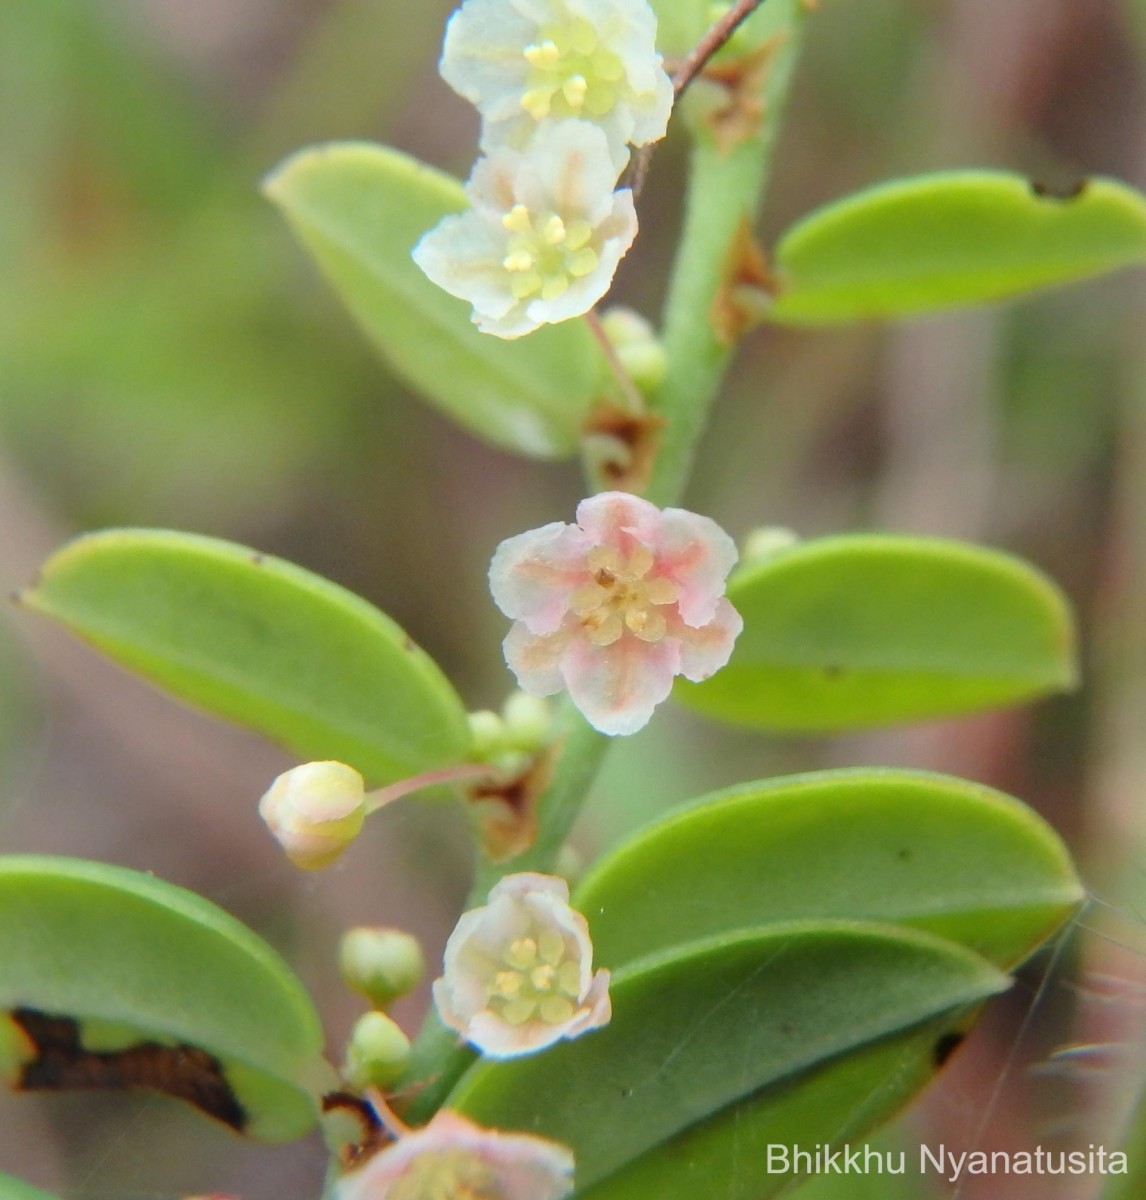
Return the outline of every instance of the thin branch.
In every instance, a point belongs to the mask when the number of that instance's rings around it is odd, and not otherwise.
[[[585,319],[592,333],[598,342],[610,369],[623,394],[625,406],[631,413],[638,414],[644,412],[646,407],[644,397],[622,362],[601,321],[595,308],[585,314]]]
[[[726,43],[733,35],[741,24],[762,4],[764,0],[738,0],[727,13],[713,24],[695,47],[671,76],[677,101],[697,76],[701,73],[709,61]]]
[[[725,45],[744,21],[762,4],[765,0],[738,0],[727,12],[711,26],[695,47],[673,72],[672,79],[675,97],[677,102],[694,80],[704,69],[713,56]],[[649,143],[642,147],[634,158],[630,184],[634,201],[639,197],[645,183],[655,143]]]

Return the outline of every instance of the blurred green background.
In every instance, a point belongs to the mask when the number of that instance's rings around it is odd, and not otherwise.
[[[473,159],[477,116],[437,79],[434,59],[450,0],[13,0],[0,5],[0,571],[6,591],[25,584],[52,548],[78,531],[116,524],[175,527],[230,538],[285,556],[359,591],[390,613],[443,664],[472,708],[499,704],[510,682],[497,646],[505,628],[485,589],[487,559],[502,537],[570,514],[582,487],[575,465],[529,464],[483,446],[419,403],[378,363],[258,192],[259,178],[295,147],[330,138],[383,140],[462,175]],[[688,503],[740,535],[758,524],[786,525],[805,536],[868,527],[971,538],[1024,554],[1063,583],[1080,612],[1087,683],[1078,694],[1022,711],[850,738],[774,740],[720,729],[673,709],[615,752],[578,833],[587,854],[668,805],[714,786],[789,770],[861,763],[925,765],[996,784],[1033,803],[1068,837],[1099,894],[1126,895],[1120,872],[1141,835],[1146,759],[1146,305],[1141,274],[1128,274],[1016,304],[899,326],[756,334],[744,347],[701,455]],[[334,937],[351,921],[409,925],[440,947],[466,889],[467,855],[454,811],[409,803],[385,812],[338,868],[314,879],[291,871],[257,820],[254,804],[287,756],[175,705],[28,615],[7,613],[0,652],[0,842],[5,850],[73,854],[121,862],[196,888],[246,920],[287,953],[320,999],[335,1053],[358,1007],[333,978]],[[1130,0],[823,0],[790,108],[762,230],[766,243],[809,208],[875,180],[942,167],[998,164],[1058,186],[1098,172],[1146,186],[1146,4]],[[276,1152],[248,1146],[171,1104],[146,1098],[0,1098],[0,1167],[76,1198],[171,1197],[217,1189],[246,1198],[315,1195],[325,1157],[317,1140]],[[922,1120],[950,1143],[1021,1145],[1053,1120],[1110,1137],[1118,1079],[1044,1078],[1025,1069],[1085,1027],[1101,1041],[1138,1015],[1121,991],[1092,1026],[1077,991],[1093,973],[1143,973],[1136,950],[1111,965],[1081,950],[1071,977],[1046,989],[989,1129],[978,1128],[1041,976],[1033,970],[924,1104]],[[615,296],[655,318],[679,217],[684,148],[675,137],[658,152],[641,205],[642,238],[621,271]],[[1048,1195],[1038,1182],[988,1178],[960,1195],[1008,1200]],[[1146,942],[1133,918],[1117,936]],[[398,1012],[414,1023],[425,993]]]

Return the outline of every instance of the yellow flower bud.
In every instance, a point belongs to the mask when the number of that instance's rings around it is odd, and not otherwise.
[[[356,770],[340,762],[315,762],[300,766],[280,775],[259,802],[260,814],[293,863],[303,869],[316,870],[332,864],[359,834],[366,814],[364,779]]]

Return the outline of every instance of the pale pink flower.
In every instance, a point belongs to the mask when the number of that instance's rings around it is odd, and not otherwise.
[[[425,1127],[407,1132],[393,1144],[368,1159],[364,1164],[345,1173],[335,1185],[335,1200],[421,1200],[470,1197],[503,1200],[562,1200],[573,1191],[573,1155],[566,1146],[536,1136],[488,1130],[449,1110],[439,1110]]]
[[[466,0],[448,23],[440,69],[445,80],[461,95],[475,104],[483,116],[483,149],[506,145],[522,149],[544,122],[573,117],[595,122],[618,150],[628,143],[641,145],[663,138],[673,103],[673,86],[655,46],[657,18],[648,0]]]
[[[411,253],[416,263],[433,283],[472,305],[472,318],[480,330],[509,340],[546,325],[586,314],[608,290],[619,263],[637,233],[637,219],[630,189],[613,190],[620,169],[601,130],[585,121],[569,120],[548,124],[538,131],[527,152],[497,147],[476,164],[465,189],[471,208],[445,217],[421,238]]]
[[[504,654],[522,689],[536,695],[551,695],[565,688],[592,726],[609,735],[631,734],[646,725],[656,705],[668,697],[676,674],[698,682],[726,664],[744,622],[723,593],[727,575],[738,558],[734,541],[711,519],[676,508],[663,509],[627,493],[609,492],[586,499],[577,508],[577,524],[553,523],[505,540],[496,550],[490,569],[491,590],[499,609],[516,621],[504,642]]]
[[[585,918],[569,906],[568,883],[558,877],[522,872],[502,879],[490,892],[488,904],[463,914],[444,951],[444,975],[433,984],[433,998],[442,1020],[488,1057],[505,1058],[538,1051],[561,1039],[575,1037],[608,1023],[611,1015],[607,970],[592,971],[592,948]]]

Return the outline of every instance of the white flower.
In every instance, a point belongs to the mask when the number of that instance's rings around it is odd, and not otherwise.
[[[259,803],[260,815],[294,864],[305,869],[316,870],[332,864],[360,833],[367,811],[364,781],[357,771],[344,763],[328,761],[304,764],[278,776]]]
[[[490,892],[488,904],[464,914],[448,941],[444,958],[444,975],[433,984],[433,998],[442,1020],[488,1057],[505,1058],[538,1051],[563,1038],[575,1037],[607,1023],[611,1015],[607,970],[592,971],[592,948],[585,919],[568,905],[568,884],[561,878],[531,873],[506,876]]]
[[[542,326],[584,314],[607,292],[619,262],[635,237],[638,225],[630,190],[613,191],[617,173],[604,134],[587,122],[568,120],[543,127],[527,154],[504,148],[478,161],[466,188],[472,208],[445,218],[419,241],[413,252],[414,261],[435,284],[473,305],[473,319],[481,330],[506,338],[518,337]]]
[[[483,148],[526,145],[539,124],[549,119],[576,117],[593,121],[603,129],[615,149],[652,142],[664,136],[673,101],[673,87],[655,47],[657,19],[647,0],[466,0],[448,23],[440,69],[448,84],[478,107],[483,117]]]
[[[515,622],[503,644],[506,660],[524,691],[548,696],[564,689],[594,728],[611,735],[631,734],[646,725],[656,705],[669,696],[675,674],[700,682],[727,663],[744,622],[724,594],[725,578],[738,558],[734,541],[711,519],[678,508],[661,509],[627,492],[605,492],[580,502],[575,525],[556,522],[505,540],[496,550],[490,569],[491,592],[498,607]]]
[[[425,1127],[404,1133],[395,1143],[371,1157],[363,1164],[345,1173],[335,1184],[335,1200],[562,1200],[572,1192],[573,1155],[566,1146],[536,1136],[488,1130],[449,1110],[439,1110]]]

